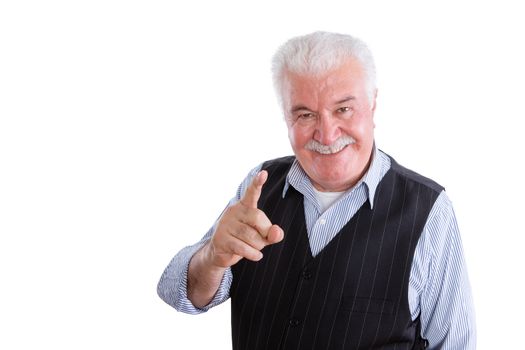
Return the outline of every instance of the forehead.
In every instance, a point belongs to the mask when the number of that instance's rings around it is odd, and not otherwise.
[[[361,64],[356,59],[352,59],[335,68],[321,74],[303,73],[287,72],[285,76],[283,90],[283,102],[289,106],[297,102],[306,103],[310,100],[315,99],[315,100],[322,99],[326,101],[332,100],[337,101],[344,95],[351,95],[357,97],[361,97],[366,89],[366,83],[364,71]]]

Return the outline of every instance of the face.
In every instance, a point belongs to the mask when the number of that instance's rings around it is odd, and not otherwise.
[[[375,107],[375,95],[371,102],[367,93],[365,75],[359,62],[353,59],[322,76],[302,76],[288,72],[283,92],[283,103],[290,142],[297,159],[317,190],[324,191],[344,191],[352,187],[364,174],[368,168],[373,147],[374,137],[374,125],[373,118]]]

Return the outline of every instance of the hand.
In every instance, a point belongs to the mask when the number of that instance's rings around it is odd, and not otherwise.
[[[259,261],[263,256],[261,250],[268,245],[280,242],[284,236],[283,230],[277,225],[273,225],[263,211],[257,208],[257,203],[261,194],[262,188],[268,177],[268,173],[264,170],[256,175],[247,189],[241,200],[234,205],[227,208],[219,220],[215,231],[210,241],[205,248],[207,250],[206,255],[213,266],[221,268],[229,267],[237,263],[240,259],[245,258],[254,261]]]

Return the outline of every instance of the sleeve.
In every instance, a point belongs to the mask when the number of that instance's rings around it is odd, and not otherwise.
[[[416,251],[422,251],[418,259],[414,261],[415,265],[419,265],[419,305],[422,336],[428,340],[430,350],[438,349],[447,350],[474,350],[476,346],[476,333],[474,309],[460,234],[452,204],[444,190],[436,201],[431,211]]]
[[[211,308],[224,302],[229,298],[229,292],[233,277],[231,269],[227,269],[223,277],[220,285],[212,301],[206,306],[202,308],[195,307],[187,297],[187,277],[189,264],[192,257],[201,247],[207,243],[214,233],[218,219],[210,229],[198,243],[184,248],[176,254],[165,269],[157,286],[157,292],[160,298],[178,311],[190,314],[197,314],[205,312]],[[235,197],[231,199],[227,206],[228,207],[234,204],[241,198],[252,179],[262,168],[261,164],[250,171],[248,175],[239,186]]]

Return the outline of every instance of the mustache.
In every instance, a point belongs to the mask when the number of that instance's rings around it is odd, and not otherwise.
[[[317,152],[321,154],[333,154],[338,152],[348,145],[353,144],[357,141],[350,136],[346,135],[340,137],[330,145],[325,145],[318,142],[312,139],[304,146],[308,150]]]

